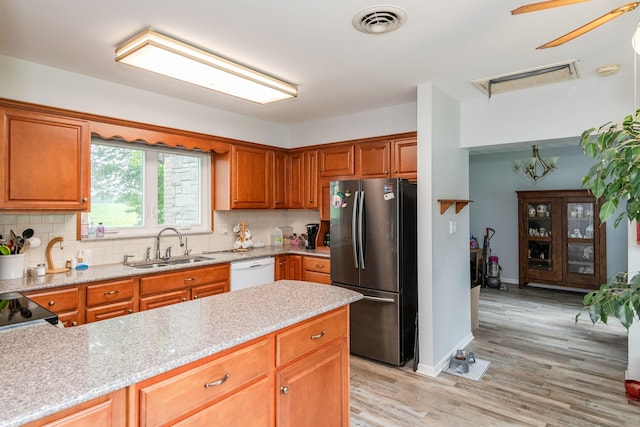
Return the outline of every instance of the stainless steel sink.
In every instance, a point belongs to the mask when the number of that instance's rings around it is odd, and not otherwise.
[[[147,261],[136,261],[130,262],[125,265],[136,268],[149,269],[159,267],[175,265],[189,264],[196,263],[207,260],[212,260],[215,258],[197,255],[190,255],[186,256],[180,256],[174,257],[167,259],[155,259]]]

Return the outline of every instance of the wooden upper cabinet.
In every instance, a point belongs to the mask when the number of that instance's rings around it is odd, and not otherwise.
[[[366,179],[371,178],[386,178],[390,176],[390,165],[391,157],[390,150],[391,142],[379,142],[377,143],[364,143],[358,144],[356,149],[357,155],[356,162],[359,167],[359,177]]]
[[[303,174],[304,172],[303,187],[303,192],[304,196],[303,201],[303,207],[307,209],[317,209],[319,205],[318,198],[319,197],[318,190],[318,150],[311,150],[303,152],[304,159]]]
[[[0,186],[0,209],[13,210],[42,210],[85,211],[90,208],[90,132],[86,121],[27,111],[8,108],[0,110],[0,163],[4,180]]]
[[[355,147],[352,143],[348,145],[340,145],[319,149],[319,164],[320,176],[323,177],[349,176],[355,174]]]
[[[240,145],[233,145],[229,153],[214,155],[214,203],[215,209],[225,210],[232,209],[265,209],[271,207],[272,193],[273,151],[264,149]]]
[[[300,209],[304,208],[305,192],[305,186],[304,181],[305,177],[304,170],[304,164],[305,160],[304,153],[300,151],[301,152],[294,152],[289,155],[288,186],[288,207],[292,209]]]
[[[392,177],[405,178],[411,180],[417,180],[417,137],[410,137],[412,138],[398,139],[393,141],[392,162],[393,167],[392,172]]]
[[[288,182],[290,157],[285,151],[274,151],[273,178],[273,207],[278,209],[289,208],[288,197],[289,192],[288,189]]]

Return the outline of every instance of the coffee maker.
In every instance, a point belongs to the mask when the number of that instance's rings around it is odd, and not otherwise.
[[[315,223],[317,224],[306,224],[307,234],[307,240],[306,249],[315,249],[316,247],[316,239],[319,229],[319,224]]]

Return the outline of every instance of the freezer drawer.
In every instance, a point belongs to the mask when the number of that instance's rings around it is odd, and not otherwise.
[[[350,337],[351,353],[371,359],[393,365],[403,365],[406,361],[405,349],[402,337],[401,318],[401,294],[380,291],[376,291],[353,287],[340,286],[363,294],[364,298],[350,305]]]

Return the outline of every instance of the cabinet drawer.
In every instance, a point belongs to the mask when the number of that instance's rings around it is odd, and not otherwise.
[[[162,425],[221,396],[234,390],[246,383],[259,377],[268,374],[270,363],[270,346],[268,340],[264,340],[245,348],[154,384],[141,388],[139,393],[140,403],[140,426],[155,426]]]
[[[129,314],[133,312],[133,301],[124,301],[93,308],[86,309],[86,322],[88,323],[107,319]]]
[[[58,316],[58,321],[63,324],[65,328],[67,327],[71,327],[76,326],[80,324],[78,312],[77,311],[74,311],[70,312],[60,313]]]
[[[228,280],[224,280],[226,281],[199,286],[192,288],[191,293],[192,299],[196,299],[219,294],[229,291],[230,284]]]
[[[278,366],[282,365],[319,347],[336,339],[340,338],[347,337],[348,327],[348,311],[346,306],[337,310],[317,317],[303,324],[283,332],[276,335],[276,362]]]
[[[327,284],[327,285],[331,284],[331,278],[330,274],[320,273],[306,270],[303,272],[303,276],[302,280],[312,282],[323,284]]]
[[[304,270],[316,272],[321,273],[325,273],[330,274],[330,259],[326,258],[322,258],[312,257],[305,256],[303,263]]]
[[[25,293],[27,296],[38,304],[56,313],[67,311],[71,311],[77,309],[79,304],[79,292],[78,288],[70,288],[66,289],[58,289],[49,291],[29,293]]]
[[[146,295],[200,285],[229,279],[229,264],[223,264],[217,266],[185,270],[172,273],[162,274],[155,276],[140,278],[140,295]]]
[[[88,306],[111,303],[121,301],[132,300],[134,290],[133,279],[92,285],[87,285],[87,294],[86,298]]]
[[[140,311],[157,308],[174,304],[186,301],[189,299],[189,289],[184,290],[164,293],[151,296],[145,297],[140,298],[139,303],[139,307]]]

